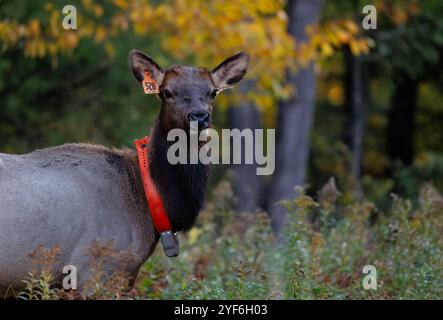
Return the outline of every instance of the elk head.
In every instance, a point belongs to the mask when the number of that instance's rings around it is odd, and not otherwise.
[[[227,59],[211,71],[205,68],[183,66],[177,65],[164,70],[150,57],[142,52],[137,50],[132,50],[129,56],[130,66],[135,77],[139,82],[143,81],[146,72],[149,72],[150,76],[159,86],[159,90],[158,95],[162,101],[162,105],[159,118],[162,128],[168,131],[175,128],[189,130],[191,121],[198,122],[198,129],[202,130],[211,126],[212,118],[213,102],[218,93],[225,89],[230,88],[241,80],[245,74],[248,66],[249,58],[247,54],[243,53],[239,53]]]

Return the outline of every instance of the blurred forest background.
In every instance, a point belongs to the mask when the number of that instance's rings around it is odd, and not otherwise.
[[[346,217],[346,208],[352,207],[358,220],[374,223],[388,219],[379,232],[391,232],[391,217],[398,209],[410,223],[417,212],[427,211],[424,215],[435,215],[434,202],[439,203],[438,212],[441,217],[443,181],[443,18],[443,2],[439,0],[418,1],[388,0],[360,1],[280,0],[230,0],[226,1],[184,0],[157,1],[153,0],[12,1],[0,0],[0,153],[24,153],[39,148],[71,142],[91,142],[114,146],[132,146],[132,141],[146,134],[159,110],[159,99],[144,95],[128,69],[127,54],[136,47],[154,57],[164,68],[175,63],[214,67],[225,58],[240,51],[251,54],[251,65],[245,81],[237,88],[217,97],[214,128],[277,128],[277,158],[275,174],[267,177],[256,176],[254,166],[215,166],[212,178],[211,211],[222,195],[217,191],[227,178],[232,186],[232,213],[267,211],[273,231],[282,232],[292,208],[291,204],[276,205],[280,200],[297,198],[299,208],[315,209],[306,218],[314,223],[312,233],[299,233],[308,237],[311,251],[329,240],[315,224],[322,216],[317,207],[327,208],[335,220]],[[437,242],[442,220],[422,231],[431,237],[434,260],[426,260],[431,269],[441,263],[442,242]],[[77,7],[77,30],[64,30],[62,9],[67,3]],[[368,3],[377,8],[377,30],[364,30],[362,9]],[[441,296],[437,284],[441,287],[441,270],[424,276],[429,286],[425,288],[431,297]],[[322,289],[303,295],[305,288],[297,282],[283,297],[329,297]],[[199,270],[211,263],[201,257],[206,250],[186,257]],[[162,280],[153,287],[152,280],[145,280],[151,296],[156,298],[155,289],[165,293],[166,283]],[[335,280],[320,278],[327,284],[335,282],[338,288],[345,288],[348,280],[341,272]],[[187,236],[192,245],[205,228],[200,224]],[[300,276],[300,261],[289,278],[298,280],[308,274],[306,268]],[[196,292],[184,291],[185,297],[202,297],[203,285]],[[358,235],[363,243],[376,234],[369,232]],[[410,281],[399,280],[398,286],[406,286],[417,279],[412,275]],[[357,249],[353,267],[362,265]],[[397,208],[402,199],[408,199],[405,210]],[[237,297],[216,293],[207,297]],[[351,224],[343,232],[354,232],[355,225]],[[201,280],[205,277],[193,269],[197,279]],[[241,269],[247,259],[239,258]],[[258,245],[255,250],[253,255],[264,249]],[[417,226],[408,224],[408,232]],[[146,266],[152,273],[153,263]],[[237,286],[231,292],[242,292]],[[285,272],[293,270],[286,265]]]

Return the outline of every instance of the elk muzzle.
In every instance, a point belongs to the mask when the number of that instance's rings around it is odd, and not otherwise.
[[[211,118],[209,113],[206,111],[193,111],[195,112],[190,112],[188,115],[188,120],[190,125],[192,121],[197,122],[198,126],[198,127],[200,130],[208,128],[210,123]]]

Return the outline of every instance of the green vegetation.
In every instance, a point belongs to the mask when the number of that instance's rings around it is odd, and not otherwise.
[[[443,293],[443,237],[443,197],[432,185],[426,184],[421,188],[418,207],[414,207],[410,201],[391,194],[391,206],[388,212],[380,212],[373,203],[366,201],[357,201],[345,193],[338,192],[332,179],[319,192],[315,200],[304,194],[293,200],[280,203],[289,210],[288,221],[284,234],[278,242],[275,238],[267,215],[263,213],[238,215],[230,208],[233,195],[229,183],[222,182],[215,189],[214,196],[199,220],[198,225],[180,239],[182,252],[178,258],[166,258],[159,245],[154,254],[143,267],[134,289],[129,292],[122,291],[128,284],[124,274],[115,273],[106,285],[100,285],[96,275],[101,276],[100,267],[94,269],[92,296],[87,298],[104,299],[371,299],[440,299]],[[21,297],[27,299],[85,299],[77,294],[61,292],[50,288],[50,275],[44,270],[41,275],[34,275],[27,283],[27,287]],[[377,271],[377,290],[366,290],[361,286],[364,276],[362,272],[364,265],[374,265]],[[114,255],[107,245],[94,247],[93,254],[99,266],[104,259]]]
[[[391,207],[387,213],[380,212],[372,202],[358,201],[338,192],[331,181],[320,190],[316,200],[306,195],[282,203],[290,212],[284,235],[280,242],[276,243],[266,214],[236,216],[229,208],[229,199],[217,197],[204,212],[198,226],[181,239],[183,251],[178,259],[167,259],[159,249],[145,265],[137,286],[140,296],[145,298],[198,299],[439,299],[443,292],[443,240],[441,236],[443,225],[443,198],[431,184],[424,185],[421,189],[419,206],[414,208],[409,200],[392,195]],[[377,268],[378,290],[364,290],[362,286],[363,277],[362,270],[365,265],[373,265]],[[222,183],[216,190],[221,194],[229,194],[229,185]]]

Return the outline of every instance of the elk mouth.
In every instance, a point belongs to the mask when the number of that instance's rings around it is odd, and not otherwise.
[[[208,111],[203,111],[197,110],[199,111],[193,111],[188,114],[188,121],[190,132],[197,132],[201,131],[210,127],[211,121],[211,116]]]
[[[198,128],[200,129],[193,128],[189,128],[189,136],[192,137],[197,137],[195,138],[199,140],[199,146],[205,144],[205,142],[208,138],[210,135],[209,131],[210,127],[206,127],[208,128]]]
[[[195,126],[190,125],[189,128],[189,133],[192,135],[198,134],[200,131],[200,129],[195,127]]]

